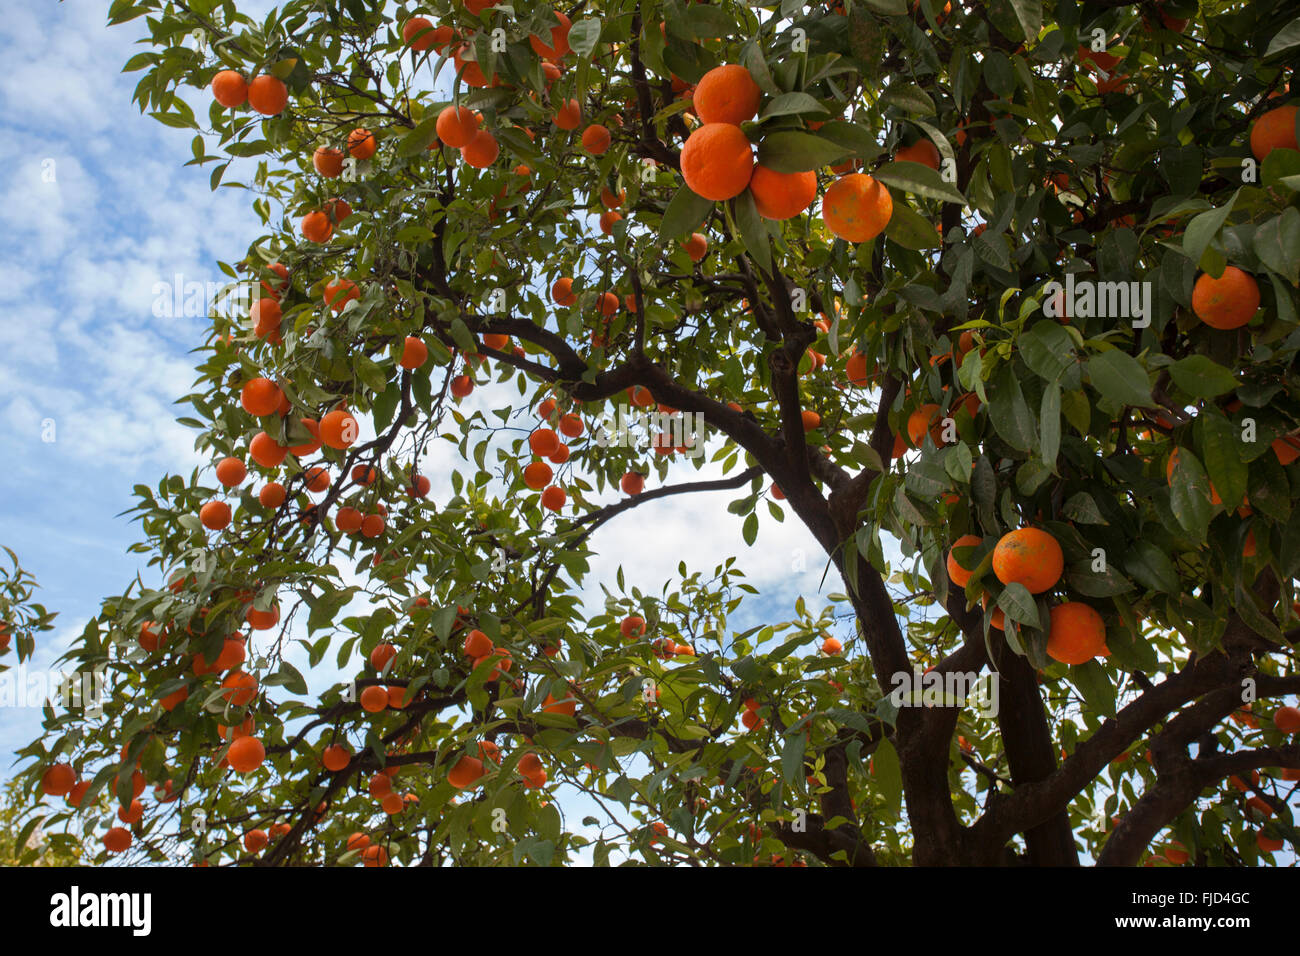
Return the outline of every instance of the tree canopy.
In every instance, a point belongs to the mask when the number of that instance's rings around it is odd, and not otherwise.
[[[98,859],[401,865],[621,862],[781,865],[1267,863],[1290,840],[1300,766],[1295,575],[1300,568],[1300,316],[1300,155],[1293,79],[1300,29],[1282,0],[839,2],[589,2],[558,8],[464,0],[403,4],[291,0],[255,21],[224,0],[115,0],[109,22],[144,24],[147,47],[128,62],[141,112],[193,135],[194,174],[248,190],[266,232],[220,268],[257,297],[235,316],[214,309],[183,422],[214,466],[134,490],[148,575],[105,602],[66,660],[108,674],[103,714],[48,710],[44,734],[22,752],[33,814],[104,845]],[[829,600],[749,630],[728,626],[754,594],[734,559],[656,583],[625,579],[598,604],[581,598],[588,573],[629,557],[591,551],[592,532],[664,497],[692,494],[744,518],[739,546],[762,540],[765,524],[793,516],[825,551]],[[293,650],[343,678],[320,690],[288,658]],[[450,474],[425,473],[432,450],[452,447]]]

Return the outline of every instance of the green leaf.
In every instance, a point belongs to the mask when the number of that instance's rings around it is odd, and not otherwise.
[[[1061,389],[1055,381],[1045,385],[1042,397],[1040,411],[1040,458],[1051,470],[1054,475],[1056,472],[1056,462],[1060,449],[1061,427]]]
[[[895,106],[911,115],[934,116],[936,111],[933,99],[918,85],[908,82],[897,81],[890,84],[881,95],[880,102],[882,106]]]
[[[881,739],[871,759],[871,776],[885,802],[884,812],[890,816],[896,816],[901,807],[902,790],[901,775],[897,752],[889,739]]]
[[[966,201],[964,196],[942,178],[938,172],[918,163],[904,161],[889,163],[871,173],[875,178],[886,184],[922,197],[965,205]]]
[[[1148,407],[1151,403],[1151,388],[1146,371],[1136,359],[1119,349],[1112,349],[1093,357],[1086,363],[1088,376],[1092,384],[1112,411],[1117,411],[1123,406]]]
[[[873,11],[880,14],[888,16],[900,16],[908,14],[908,9],[905,0],[864,0],[866,6]]]
[[[1078,524],[1104,525],[1108,524],[1092,496],[1085,492],[1077,492],[1064,502],[1061,512],[1061,516]]]
[[[1015,449],[1028,452],[1032,449],[1036,440],[1033,416],[1025,400],[1018,381],[1010,364],[1004,364],[999,369],[994,379],[990,381],[988,409],[991,422],[1000,437]]]
[[[783,777],[788,787],[795,789],[803,779],[804,757],[807,740],[807,733],[804,729],[786,736],[782,753],[781,761]]]
[[[776,172],[787,173],[810,171],[839,162],[849,154],[848,149],[824,137],[800,131],[787,130],[772,133],[763,138],[758,150],[758,163]]]
[[[1196,354],[1182,359],[1169,366],[1169,372],[1175,384],[1190,395],[1197,398],[1212,398],[1235,390],[1238,384],[1231,371],[1204,355]]]
[[[1255,252],[1267,267],[1284,278],[1294,286],[1300,279],[1300,212],[1293,206],[1289,206],[1279,215],[1265,222],[1256,230],[1252,244]]]
[[[1017,622],[1041,630],[1043,626],[1039,616],[1038,606],[1031,592],[1020,582],[1012,582],[1005,587],[998,599],[998,607],[1002,609],[1007,617]]]
[[[1186,256],[1195,264],[1200,264],[1202,257],[1212,240],[1226,220],[1240,193],[1239,188],[1224,206],[1205,211],[1193,218],[1186,227],[1183,239],[1183,249]]]
[[[1209,406],[1196,418],[1195,428],[1198,447],[1202,453],[1209,480],[1219,493],[1223,503],[1228,509],[1234,509],[1243,501],[1249,480],[1249,469],[1241,454],[1238,428],[1214,406]]]
[[[1143,586],[1156,592],[1175,595],[1180,593],[1179,579],[1175,568],[1169,557],[1159,548],[1148,540],[1134,541],[1123,557],[1124,568],[1133,579]]]
[[[1213,508],[1210,495],[1209,480],[1200,462],[1189,448],[1178,448],[1178,458],[1171,476],[1171,508],[1180,525],[1199,543],[1204,542]]]
[[[1273,36],[1265,53],[1264,59],[1270,59],[1300,45],[1300,18],[1296,18],[1289,23]]]
[[[884,234],[892,241],[908,249],[919,251],[942,246],[942,241],[932,223],[903,202],[894,202],[891,217]]]
[[[593,17],[585,17],[572,24],[568,35],[569,45],[578,56],[585,58],[590,58],[599,40],[601,29],[601,20]]]
[[[437,139],[436,126],[439,111],[432,111],[399,140],[396,150],[397,157],[406,157],[417,155]]]
[[[808,113],[826,114],[827,110],[811,95],[801,92],[792,92],[782,94],[773,98],[763,110],[760,116],[760,120],[778,116]]]
[[[756,512],[751,512],[746,518],[743,524],[742,535],[747,545],[752,546],[755,542],[758,533],[759,523]]]
[[[1040,320],[1018,338],[1017,343],[1021,357],[1030,370],[1048,382],[1057,381],[1066,369],[1075,361],[1074,342],[1061,324],[1053,320]]]
[[[732,201],[736,225],[740,232],[740,237],[746,249],[757,264],[765,271],[771,271],[771,254],[768,228],[758,212],[752,193],[747,189]]]
[[[688,187],[683,185],[666,208],[659,232],[661,240],[681,239],[707,218],[713,206],[713,202],[697,195]]]
[[[1115,689],[1104,667],[1094,659],[1080,665],[1072,665],[1069,669],[1069,678],[1084,698],[1089,710],[1108,718],[1115,717]]]

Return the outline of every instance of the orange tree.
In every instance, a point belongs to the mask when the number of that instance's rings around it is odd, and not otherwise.
[[[214,189],[238,157],[267,231],[227,273],[261,290],[245,322],[215,316],[186,423],[216,468],[138,488],[137,514],[157,578],[108,601],[68,659],[111,674],[103,720],[60,712],[25,751],[28,793],[57,796],[80,779],[79,807],[39,811],[132,859],[180,853],[205,862],[560,863],[578,858],[740,864],[1255,863],[1297,837],[1288,803],[1298,773],[1293,577],[1300,565],[1296,459],[1300,155],[1288,70],[1300,40],[1281,0],[1126,3],[1006,0],[989,4],[597,2],[561,9],[441,1],[397,9],[358,0],[286,3],[258,23],[221,0],[116,0],[110,22],[146,18],[152,46],[129,61],[142,111],[195,135],[193,165],[210,168]],[[739,633],[726,624],[749,590],[731,561],[709,574],[687,570],[657,596],[624,584],[596,608],[579,600],[593,531],[665,496],[730,491],[748,543],[787,508],[811,531],[845,586],[823,612]],[[668,483],[667,466],[697,439],[710,443],[710,476]],[[595,430],[612,408],[668,415],[628,438]],[[431,447],[456,451],[436,503],[421,465]],[[342,677],[314,690],[286,653],[295,643],[313,670],[337,664]],[[603,816],[573,820],[578,792]],[[987,707],[962,697],[982,676]],[[176,91],[197,88],[198,114]]]

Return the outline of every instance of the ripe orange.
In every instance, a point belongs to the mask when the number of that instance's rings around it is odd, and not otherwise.
[[[611,134],[606,126],[599,124],[593,124],[584,129],[581,140],[583,146],[590,154],[598,156],[604,154],[608,149],[611,143]]]
[[[362,160],[366,160],[373,156],[377,149],[377,142],[373,134],[365,128],[356,128],[350,132],[347,141],[349,154],[353,157]]]
[[[55,796],[63,796],[70,792],[76,782],[76,774],[69,763],[56,763],[47,769],[42,776],[42,790],[46,795]]]
[[[470,376],[462,374],[453,378],[450,384],[450,390],[454,398],[460,399],[464,398],[471,394],[474,388],[474,384],[473,380]]]
[[[696,85],[692,98],[694,109],[703,124],[720,123],[737,125],[754,118],[757,114],[761,96],[761,90],[746,68],[740,65],[728,64],[709,70]]]
[[[528,438],[529,445],[534,454],[543,457],[549,456],[558,448],[559,439],[555,431],[549,428],[537,428]]]
[[[385,688],[378,686],[367,686],[360,695],[360,703],[363,710],[369,713],[379,713],[387,707],[389,699]]]
[[[1081,602],[1068,602],[1052,607],[1050,614],[1050,632],[1046,650],[1053,659],[1069,665],[1082,664],[1106,653],[1104,620],[1092,607]]]
[[[357,509],[350,506],[345,506],[338,509],[334,518],[335,524],[339,531],[351,534],[360,530],[365,516]]]
[[[576,129],[581,120],[581,107],[577,99],[570,99],[559,106],[554,119],[555,126],[562,130],[571,131]]]
[[[333,311],[338,312],[342,310],[349,301],[359,299],[360,294],[356,284],[347,278],[339,278],[327,283],[324,288],[323,295],[325,303],[330,306]]]
[[[947,568],[950,578],[956,586],[963,588],[968,584],[972,576],[973,569],[969,570],[960,564],[954,554],[955,549],[975,546],[980,544],[982,540],[978,535],[966,534],[957,539],[950,550],[947,559]]]
[[[900,147],[895,154],[895,161],[906,161],[918,163],[937,171],[940,164],[940,154],[936,146],[928,139],[923,138],[908,146]]]
[[[465,640],[463,646],[464,653],[473,658],[482,658],[492,653],[494,649],[493,643],[483,631],[475,629],[470,631]]]
[[[287,106],[288,90],[284,83],[274,76],[264,74],[253,79],[248,85],[247,98],[250,106],[259,113],[269,116],[278,114]]]
[[[488,130],[480,129],[474,134],[472,138],[461,150],[462,159],[472,167],[481,169],[492,165],[498,157],[500,152],[499,144],[495,138]]]
[[[226,457],[219,462],[215,470],[216,477],[221,484],[227,488],[236,486],[242,483],[247,476],[247,468],[243,460],[233,457]]]
[[[571,23],[569,17],[559,11],[555,11],[554,15],[559,22],[557,26],[551,28],[549,45],[540,37],[532,33],[529,38],[530,45],[539,57],[548,60],[558,59],[568,54],[571,50],[568,39]]]
[[[364,848],[362,855],[365,867],[379,867],[386,866],[388,859],[388,853],[385,847],[378,845],[371,845]]]
[[[778,173],[758,163],[754,168],[749,187],[759,214],[765,218],[776,220],[785,220],[800,214],[810,206],[817,194],[817,178],[815,172]]]
[[[261,829],[252,829],[247,832],[244,837],[243,843],[246,850],[251,853],[256,853],[265,847],[269,843],[269,838],[266,832]]]
[[[455,789],[462,790],[473,786],[485,773],[482,761],[476,758],[462,755],[448,772],[448,781]]]
[[[847,241],[858,243],[872,239],[884,230],[892,217],[893,203],[888,189],[867,174],[853,173],[842,177],[829,187],[824,197],[822,210],[824,222],[833,234]]]
[[[440,112],[435,125],[436,132],[440,141],[448,146],[459,149],[469,144],[479,130],[481,119],[477,113],[463,106],[459,107],[453,105],[446,107]]]
[[[1274,713],[1274,726],[1280,733],[1293,734],[1300,732],[1300,710],[1292,706],[1284,706],[1277,709]]]
[[[403,368],[411,370],[421,367],[428,358],[428,348],[420,338],[413,336],[407,336],[404,341],[402,354],[398,364]]]
[[[273,605],[268,611],[260,611],[250,605],[245,614],[246,620],[254,630],[267,630],[275,626],[279,619],[279,610],[278,605]]]
[[[992,566],[996,576],[1004,585],[1017,582],[1023,585],[1033,594],[1043,593],[1051,588],[1059,581],[1064,569],[1063,551],[1056,539],[1040,528],[1026,527],[1008,533],[1001,538],[994,549]]]
[[[402,30],[403,41],[413,49],[417,51],[423,51],[428,49],[433,45],[436,35],[432,28],[432,22],[424,17],[413,17],[404,24]]]
[[[1251,150],[1257,159],[1262,162],[1273,149],[1300,150],[1296,136],[1296,118],[1300,107],[1289,105],[1275,108],[1257,118],[1251,126],[1250,135]]]
[[[625,494],[632,495],[638,495],[644,490],[644,477],[638,473],[632,472],[626,472],[620,480],[620,488]]]
[[[226,502],[213,500],[204,504],[200,510],[199,517],[203,526],[211,530],[218,531],[222,530],[228,526],[232,516],[230,507]]]
[[[869,384],[867,369],[867,359],[865,353],[855,351],[849,358],[846,364],[846,376],[851,384],[862,387]]]
[[[211,87],[214,98],[222,107],[233,108],[242,105],[248,97],[248,86],[242,75],[232,70],[222,70],[215,74],[211,82]]]
[[[568,499],[565,491],[561,486],[553,485],[544,490],[541,497],[541,503],[544,508],[553,511],[558,511],[562,509]]]
[[[724,123],[706,123],[690,134],[680,154],[680,163],[682,174],[688,187],[699,196],[716,201],[729,199],[741,194],[749,184],[754,168],[752,144],[738,126]]]
[[[621,190],[617,196],[607,187],[602,187],[600,195],[600,199],[603,205],[608,209],[618,209],[626,199],[626,190]]]
[[[379,672],[383,672],[384,668],[397,656],[397,650],[394,645],[387,643],[381,643],[374,648],[369,656],[369,660],[372,667]]]
[[[624,618],[620,625],[620,633],[625,638],[629,638],[643,636],[646,631],[646,622],[641,616],[632,615]]]
[[[708,249],[708,242],[706,237],[698,232],[694,232],[684,241],[681,244],[686,251],[689,257],[695,262],[699,262],[706,256]]]
[[[552,298],[555,303],[562,306],[566,306],[573,305],[577,300],[576,294],[572,292],[573,279],[569,277],[561,277],[552,285],[551,292]]]
[[[254,736],[244,736],[233,741],[227,753],[227,759],[231,768],[237,772],[243,774],[253,772],[261,766],[265,759],[265,750],[263,744]]]
[[[104,834],[102,841],[105,848],[109,853],[121,853],[130,847],[132,840],[132,835],[130,831],[122,827],[113,827]]]
[[[284,398],[282,390],[272,381],[263,377],[256,377],[245,383],[241,390],[240,398],[242,407],[251,415],[262,417],[274,413],[280,406]]]
[[[801,412],[801,421],[805,432],[811,431],[819,427],[821,420],[820,416],[817,412],[806,409]]]
[[[912,447],[920,448],[923,443],[925,435],[929,433],[935,445],[941,447],[943,443],[941,433],[942,427],[939,420],[940,406],[932,403],[927,403],[920,406],[910,414],[907,423],[907,433]]]
[[[258,682],[256,677],[245,672],[239,671],[229,675],[222,681],[223,695],[233,706],[245,706],[253,700],[258,690]]]
[[[1260,303],[1259,287],[1253,276],[1234,266],[1227,266],[1220,278],[1216,279],[1208,274],[1201,274],[1195,282],[1192,299],[1193,310],[1203,323],[1215,329],[1226,330],[1238,329],[1248,323],[1258,310]]]
[[[525,467],[523,474],[525,484],[531,489],[540,490],[550,483],[553,473],[549,465],[540,461],[535,461]]]
[[[322,146],[315,150],[313,156],[313,166],[319,174],[327,178],[336,178],[342,174],[344,156],[342,150]]]
[[[612,234],[614,224],[624,219],[621,214],[614,210],[605,210],[600,213],[598,218],[600,230],[603,234],[608,235]]]
[[[300,229],[303,235],[308,241],[320,243],[327,242],[333,233],[333,224],[326,213],[318,210],[309,213],[303,217],[300,223]]]
[[[829,656],[834,656],[840,654],[842,650],[842,642],[837,639],[832,637],[828,637],[821,643],[821,652]]]
[[[376,514],[365,515],[362,522],[361,529],[362,535],[368,538],[374,538],[380,535],[385,529],[385,521],[382,515]]]
[[[345,449],[356,441],[358,430],[358,426],[354,417],[346,411],[341,409],[337,409],[326,414],[321,420],[319,425],[321,440],[331,448],[340,449]]]
[[[308,491],[320,493],[329,488],[331,479],[328,469],[318,466],[313,466],[304,473],[304,484]]]

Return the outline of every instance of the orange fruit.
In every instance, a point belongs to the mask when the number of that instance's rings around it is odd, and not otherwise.
[[[625,638],[630,638],[644,635],[646,631],[646,622],[641,616],[632,615],[624,618],[620,625],[620,633]]]
[[[865,353],[855,351],[849,358],[846,364],[846,375],[850,383],[862,387],[868,385],[867,359]]]
[[[232,516],[230,507],[226,502],[213,500],[204,504],[200,510],[199,517],[203,526],[211,530],[218,531],[222,530],[229,525]]]
[[[555,11],[554,15],[558,21],[557,26],[551,28],[549,46],[542,38],[535,34],[531,34],[529,38],[530,45],[539,57],[548,60],[558,59],[568,54],[571,50],[568,39],[571,26],[570,18],[559,11]]]
[[[536,461],[525,467],[523,474],[525,484],[531,489],[540,490],[550,483],[553,473],[549,465],[544,462]]]
[[[121,827],[113,827],[104,834],[102,841],[105,848],[109,853],[121,853],[130,847],[132,840],[132,834],[128,829]]]
[[[537,428],[528,438],[529,445],[534,454],[543,457],[550,455],[558,448],[559,439],[555,431],[549,428]]]
[[[465,146],[461,148],[461,154],[464,161],[472,167],[481,169],[490,166],[498,158],[500,151],[499,144],[495,138],[488,130],[479,129]]]
[[[690,258],[695,262],[699,262],[706,256],[708,249],[708,242],[705,236],[697,232],[691,234],[689,238],[681,243]]]
[[[262,765],[265,759],[265,750],[263,744],[254,736],[245,736],[234,740],[230,745],[226,758],[231,768],[237,772],[243,774],[252,772]]]
[[[814,411],[805,409],[801,413],[801,421],[805,432],[811,431],[815,429],[820,425],[821,421],[820,415]]]
[[[565,491],[561,486],[553,485],[544,490],[541,497],[541,503],[544,508],[553,511],[558,511],[562,509],[568,499]]]
[[[267,630],[275,626],[279,619],[279,610],[278,605],[273,605],[268,611],[260,611],[250,605],[245,614],[246,620],[254,630]]]
[[[611,210],[615,209],[621,206],[626,199],[626,190],[621,190],[619,194],[615,195],[608,187],[602,187],[600,198],[602,205]]]
[[[329,488],[331,479],[328,469],[318,466],[313,466],[304,473],[304,486],[311,492],[322,492]]]
[[[561,104],[556,113],[554,120],[555,126],[562,130],[571,131],[576,129],[581,120],[581,107],[577,99],[569,99]]]
[[[272,381],[263,377],[256,377],[245,383],[241,390],[240,398],[242,407],[251,415],[262,417],[274,413],[280,406],[284,398],[282,390]]]
[[[842,650],[842,642],[837,639],[832,637],[828,637],[821,643],[821,652],[829,656],[834,656],[840,654]]]
[[[322,762],[326,769],[332,772],[340,772],[347,767],[351,759],[351,753],[347,747],[335,744],[325,748],[322,754]]]
[[[335,524],[339,531],[351,534],[360,530],[365,516],[357,509],[349,506],[345,506],[338,509],[335,515]]]
[[[402,354],[399,363],[402,368],[412,370],[421,367],[428,358],[428,348],[420,338],[413,336],[407,336],[404,341]]]
[[[358,432],[358,426],[355,418],[346,411],[341,409],[337,409],[328,413],[321,419],[319,427],[322,442],[332,448],[339,449],[345,449],[355,442]]]
[[[1300,710],[1292,706],[1284,706],[1277,709],[1274,714],[1274,725],[1279,732],[1287,734],[1294,734],[1300,731]]]
[[[483,631],[475,629],[470,631],[465,640],[463,646],[464,653],[473,658],[482,658],[492,653],[494,649],[493,643]]]
[[[1291,464],[1300,457],[1300,438],[1288,435],[1273,441],[1271,447],[1281,464],[1285,466]]]
[[[236,486],[242,483],[247,476],[247,467],[241,459],[233,457],[226,457],[219,462],[215,471],[218,481],[227,488]]]
[[[371,845],[364,848],[362,855],[365,867],[381,867],[386,865],[389,857],[386,848],[380,845]]]
[[[956,586],[963,588],[968,584],[972,576],[973,569],[969,570],[962,566],[954,555],[955,549],[975,546],[980,544],[982,540],[978,535],[966,534],[957,539],[950,550],[947,559],[947,568],[950,578]]]
[[[323,295],[325,303],[330,306],[333,311],[341,311],[349,301],[359,299],[360,294],[356,284],[347,278],[339,278],[325,284]]]
[[[450,390],[453,396],[458,399],[466,397],[473,392],[474,384],[473,379],[467,375],[460,375],[453,378],[450,384]]]
[[[1297,113],[1300,109],[1294,105],[1276,107],[1257,118],[1252,124],[1250,132],[1250,145],[1255,158],[1262,162],[1273,149],[1300,150],[1296,136],[1296,123]]]
[[[247,98],[250,106],[259,113],[269,116],[278,114],[287,106],[288,90],[284,83],[276,77],[265,74],[253,79],[248,85]]]
[[[638,495],[644,490],[644,477],[638,473],[632,472],[626,472],[620,480],[620,488],[625,494],[632,495]]]
[[[937,171],[939,167],[941,158],[938,149],[930,140],[922,138],[909,146],[901,147],[896,151],[895,160],[919,163]]]
[[[1058,661],[1070,665],[1079,665],[1107,652],[1105,641],[1105,625],[1101,615],[1090,606],[1081,602],[1069,602],[1053,606],[1050,613],[1050,633],[1046,649],[1049,656]]]
[[[344,156],[342,150],[322,146],[315,150],[313,156],[313,166],[319,174],[327,178],[336,178],[342,174]]]
[[[592,124],[583,131],[581,141],[584,148],[593,155],[602,155],[607,151],[611,143],[611,134],[606,126],[599,124]]]
[[[1064,569],[1063,551],[1056,539],[1040,528],[1026,527],[1008,533],[999,540],[993,552],[993,571],[1003,585],[1017,582],[1023,585],[1033,594],[1043,593],[1051,588],[1059,581]]]
[[[706,72],[696,86],[692,98],[694,109],[702,123],[723,123],[737,125],[754,118],[757,114],[761,96],[761,90],[746,68],[740,65],[730,64],[717,67]]]
[[[402,28],[403,42],[416,51],[423,51],[428,49],[433,45],[436,35],[431,21],[424,17],[414,17],[405,22]]]
[[[245,706],[253,700],[258,690],[258,682],[256,677],[245,672],[239,671],[229,675],[222,681],[223,695],[233,706]]]
[[[485,771],[482,761],[476,758],[462,755],[452,767],[448,774],[448,783],[458,790],[462,790],[472,786],[484,775]]]
[[[229,70],[222,70],[215,74],[211,82],[211,89],[215,100],[224,107],[233,108],[242,105],[248,97],[248,86],[242,75],[235,71]]]
[[[326,213],[318,210],[309,213],[303,217],[300,223],[300,229],[303,235],[308,241],[320,243],[326,242],[333,235],[333,224]]]
[[[360,703],[363,710],[369,713],[379,713],[388,706],[389,698],[386,688],[378,686],[367,686],[360,695]]]
[[[383,672],[384,668],[397,656],[397,650],[394,645],[387,643],[381,643],[374,648],[369,656],[369,660],[372,667],[379,672]]]
[[[720,201],[734,198],[746,189],[752,177],[754,166],[752,144],[738,126],[724,123],[706,123],[690,134],[680,154],[680,168],[687,186],[698,195],[706,199]]]
[[[867,174],[853,173],[840,178],[827,189],[822,208],[824,222],[835,236],[855,243],[868,241],[882,232],[891,220],[893,208],[892,198],[887,188]]]
[[[551,289],[552,300],[558,305],[565,306],[573,305],[576,301],[576,294],[572,292],[573,279],[569,277],[561,277],[555,281]]]
[[[1203,323],[1215,329],[1232,330],[1246,325],[1259,309],[1260,297],[1258,285],[1253,276],[1234,266],[1228,265],[1218,280],[1203,272],[1195,282],[1192,299],[1193,311]]]
[[[448,146],[459,149],[469,144],[479,130],[481,119],[475,112],[463,106],[459,107],[453,105],[445,107],[439,114],[435,126],[437,135],[440,141]]]
[[[939,417],[940,408],[937,404],[927,403],[920,406],[910,414],[907,423],[907,433],[912,447],[920,448],[923,443],[925,435],[929,433],[936,446],[942,447],[941,428]]]
[[[356,128],[350,132],[347,141],[349,155],[357,159],[364,160],[373,156],[377,149],[377,142],[373,134],[365,128]]]
[[[42,775],[41,784],[44,794],[52,796],[64,796],[70,792],[76,783],[76,774],[69,763],[56,763],[47,769]]]
[[[758,163],[754,168],[749,187],[759,214],[765,218],[776,220],[785,220],[800,214],[812,204],[817,195],[817,178],[815,172],[778,173]]]

